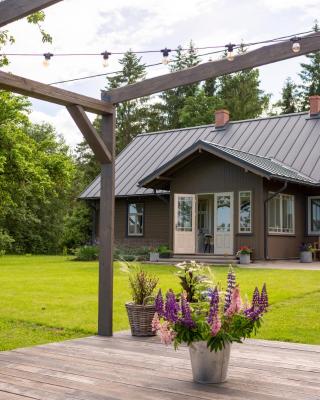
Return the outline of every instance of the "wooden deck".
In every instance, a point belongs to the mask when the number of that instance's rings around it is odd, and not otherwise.
[[[193,383],[187,347],[181,347],[177,352],[160,344],[158,338],[144,339],[134,339],[126,333],[121,333],[112,338],[92,337],[0,353],[0,400],[40,399],[45,400],[72,400],[76,399],[87,400],[125,399],[150,400],[190,400],[203,399],[226,400],[270,400],[275,399],[320,400],[320,346],[315,346],[253,340],[241,345],[233,345],[228,382],[218,385],[202,385]]]

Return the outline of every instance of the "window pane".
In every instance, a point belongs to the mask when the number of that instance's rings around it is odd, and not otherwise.
[[[220,232],[230,232],[231,224],[231,219],[230,200],[230,196],[217,196],[217,216],[216,214],[217,220],[217,231]]]
[[[294,233],[294,197],[295,196],[291,195],[280,194],[270,200],[268,208],[269,218],[268,217],[269,232],[277,233]]]
[[[240,232],[251,232],[251,216],[252,212],[251,197],[251,192],[240,192],[240,205],[239,203],[240,208],[239,212],[240,224]]]
[[[311,231],[314,232],[320,232],[320,198],[314,198],[316,199],[311,199]]]
[[[193,198],[191,197],[179,197],[178,202],[178,208],[177,213],[178,211],[177,220],[177,230],[190,231],[192,231],[192,210]]]
[[[203,230],[207,230],[209,225],[209,217],[208,200],[204,199],[198,201],[198,229]]]
[[[132,203],[128,204],[128,235],[143,235],[143,225],[144,211],[144,207],[142,203]]]

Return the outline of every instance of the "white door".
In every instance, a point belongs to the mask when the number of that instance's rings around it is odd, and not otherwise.
[[[194,254],[196,250],[195,231],[195,210],[196,196],[192,194],[174,194],[174,253],[179,254],[179,253]]]
[[[227,193],[215,193],[214,198],[214,254],[223,255],[231,255],[234,253],[233,244],[233,222],[234,218],[233,211],[234,213],[233,202],[233,195],[232,191]]]

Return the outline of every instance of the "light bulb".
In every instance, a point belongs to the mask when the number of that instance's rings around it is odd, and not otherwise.
[[[110,52],[106,51],[102,52],[101,54],[103,57],[103,61],[102,63],[103,67],[107,67],[109,64],[109,57],[111,54]]]
[[[297,41],[293,43],[292,46],[292,50],[295,54],[296,53],[300,52],[301,46],[299,42]]]
[[[44,55],[43,65],[44,67],[48,67],[50,64],[51,57],[54,55],[51,53],[46,53],[42,55]]]
[[[162,62],[164,65],[168,65],[170,61],[169,60],[169,54],[171,51],[171,49],[165,48],[161,50],[162,56],[163,54]]]
[[[227,55],[226,57],[228,61],[233,61],[234,59],[234,54],[233,49],[235,45],[230,43],[224,47],[228,48],[227,49]]]

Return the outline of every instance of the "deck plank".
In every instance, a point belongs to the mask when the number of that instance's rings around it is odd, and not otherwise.
[[[226,383],[218,385],[200,385],[192,382],[191,368],[187,347],[183,346],[176,352],[170,347],[163,347],[157,338],[133,338],[126,332],[121,332],[112,338],[92,337],[78,339],[4,352],[0,353],[0,400],[44,399],[49,400],[122,400],[126,399],[153,400],[171,399],[176,400],[188,399],[243,400],[320,400],[320,346],[305,345],[255,340],[251,340],[241,345],[233,345],[230,363],[229,379]]]

